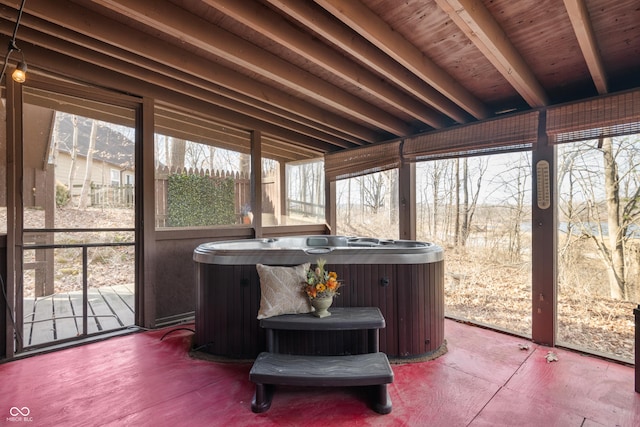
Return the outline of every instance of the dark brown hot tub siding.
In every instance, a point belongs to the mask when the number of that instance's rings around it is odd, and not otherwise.
[[[380,331],[380,349],[391,357],[410,358],[422,356],[436,351],[444,342],[444,261],[425,264],[378,265],[374,264],[344,265],[329,265],[344,283],[339,295],[334,301],[334,306],[378,306],[386,320],[386,328]],[[255,358],[259,352],[265,350],[265,334],[256,318],[260,300],[259,280],[255,265],[222,265],[197,263],[197,292],[195,345],[203,351],[220,356],[232,358]],[[284,353],[313,354],[355,354],[367,352],[366,333],[347,331],[332,334],[289,331],[280,331],[280,351]]]

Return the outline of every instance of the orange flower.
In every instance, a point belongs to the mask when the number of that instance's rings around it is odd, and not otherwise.
[[[337,290],[341,287],[341,283],[337,280],[338,274],[334,271],[325,270],[325,259],[317,259],[317,268],[308,270],[306,276],[306,280],[302,282],[303,290],[307,296],[311,299],[329,297],[333,297],[338,294]]]

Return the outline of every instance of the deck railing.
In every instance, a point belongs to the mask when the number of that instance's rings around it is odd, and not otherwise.
[[[82,307],[82,316],[83,326],[81,334],[84,336],[88,334],[88,276],[88,263],[89,265],[88,252],[88,248],[115,247],[134,246],[136,242],[99,242],[97,243],[83,243],[23,244],[23,251],[49,252],[55,249],[69,249],[76,248],[82,250],[82,290],[83,294]],[[45,234],[66,233],[91,233],[114,232],[135,232],[135,228],[53,228],[51,229],[23,229],[24,234],[37,234],[41,235]],[[45,294],[53,293],[53,283],[38,287],[44,289]],[[18,336],[21,337],[23,332],[23,323],[19,322],[16,326],[18,330]],[[20,305],[16,318],[23,318],[23,307]],[[53,267],[53,258],[48,258],[47,264],[44,268]],[[20,339],[17,346],[17,352],[23,350],[23,344]]]

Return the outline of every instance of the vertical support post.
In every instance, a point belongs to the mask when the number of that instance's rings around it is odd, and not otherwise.
[[[379,351],[379,330],[377,329],[369,329],[368,332],[368,349],[369,353],[375,353]]]
[[[135,256],[136,263],[135,272],[135,317],[136,325],[141,325],[147,328],[155,328],[156,316],[156,284],[155,275],[158,259],[156,252],[155,207],[155,160],[154,143],[155,121],[154,109],[155,105],[153,99],[145,97],[136,112],[136,134],[135,157],[136,169],[135,184],[136,188],[135,195],[136,239]]]
[[[329,234],[336,234],[337,222],[337,215],[336,210],[337,206],[336,199],[336,183],[334,180],[330,180],[329,176],[325,173],[325,219],[329,229]]]
[[[262,237],[262,177],[261,132],[255,129],[251,134],[251,170],[250,175],[251,179],[251,208],[254,215],[253,219],[254,237]]]
[[[549,144],[546,132],[546,111],[542,110],[540,114],[537,145],[532,154],[532,251],[532,338],[534,342],[550,346],[555,345],[556,331],[557,296],[556,277],[556,228],[557,214],[556,175],[556,158],[554,146]],[[550,203],[547,207],[543,200],[546,191]]]
[[[276,206],[276,210],[275,214],[277,223],[280,225],[286,225],[286,220],[290,214],[288,201],[289,195],[287,192],[287,187],[286,183],[287,178],[286,173],[286,164],[282,160],[279,164],[279,172],[277,178],[277,184],[279,187],[279,199],[280,203]]]
[[[388,392],[387,388],[387,384],[381,384],[379,385],[373,386],[375,390],[375,395],[374,410],[381,414],[389,414],[392,410],[392,406],[390,398]]]
[[[415,163],[405,163],[403,162],[399,169],[398,175],[399,183],[398,187],[399,197],[399,213],[399,238],[406,240],[416,240],[416,196]]]
[[[82,298],[83,306],[83,335],[87,336],[88,332],[88,247],[83,245],[82,250],[82,280],[83,294]]]
[[[6,82],[6,96],[7,108],[6,122],[7,130],[7,226],[7,267],[5,288],[7,296],[7,309],[3,314],[6,322],[5,335],[5,354],[8,359],[13,358],[16,352],[21,352],[23,348],[23,315],[22,262],[23,220],[22,211],[23,201],[21,187],[23,178],[22,103],[22,86],[7,77]]]
[[[5,294],[8,298],[8,294],[6,290],[6,280],[5,282],[7,268],[6,267],[6,235],[0,234],[0,303],[0,361],[6,357],[7,339],[7,333],[10,323],[12,323],[6,303]]]
[[[273,328],[267,328],[266,331],[266,335],[267,351],[271,353],[277,353],[278,351],[277,338],[276,336]]]
[[[635,325],[635,391],[640,393],[640,326],[640,304],[634,309]]]

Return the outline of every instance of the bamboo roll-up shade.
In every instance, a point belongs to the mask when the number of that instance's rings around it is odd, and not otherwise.
[[[326,153],[324,162],[326,175],[329,180],[335,180],[349,178],[400,167],[400,140],[391,142],[366,146],[353,149],[340,151],[335,153]]]
[[[640,89],[627,92],[600,97],[585,101],[552,107],[547,110],[547,120],[546,129],[550,143],[563,143],[640,133]]]
[[[451,157],[476,155],[486,153],[532,149],[537,142],[539,111],[530,111],[480,122],[463,125],[431,132],[411,137],[405,138],[402,150],[403,159],[412,162]]]

